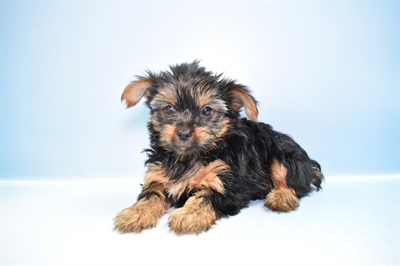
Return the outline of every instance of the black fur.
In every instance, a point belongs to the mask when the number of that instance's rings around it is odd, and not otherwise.
[[[184,178],[190,178],[194,169],[200,165],[205,167],[216,160],[221,160],[231,169],[217,175],[224,188],[223,193],[212,187],[202,196],[204,204],[210,203],[215,211],[217,218],[236,214],[252,200],[264,199],[275,187],[271,168],[273,164],[282,165],[287,172],[286,185],[293,190],[297,198],[304,197],[314,189],[319,190],[323,179],[320,165],[315,161],[310,159],[306,152],[289,136],[275,131],[270,125],[240,117],[238,106],[244,106],[252,116],[256,112],[246,105],[247,101],[257,104],[246,87],[232,80],[224,79],[193,62],[174,66],[168,71],[157,73],[147,72],[147,77],[139,77],[140,85],[133,83],[133,106],[141,99],[142,93],[150,110],[152,118],[148,125],[150,136],[150,148],[146,150],[148,157],[146,165],[160,165],[165,173],[167,181],[172,184]],[[178,208],[182,207],[189,198],[197,194],[200,188],[187,188],[179,195],[169,190],[154,191],[153,186],[158,185],[153,182],[144,186],[137,200],[148,199],[153,196],[166,199],[169,204]],[[192,131],[196,128],[205,128],[210,131],[201,140],[193,140],[190,146],[185,143],[170,141],[164,131],[168,126],[179,127],[184,126]],[[205,106],[198,106],[203,97],[212,108],[212,115],[202,115]],[[146,85],[145,90],[135,89]],[[222,125],[224,121],[229,121],[228,125]],[[130,96],[122,96],[129,100]]]
[[[270,125],[242,118],[233,120],[234,127],[227,133],[226,137],[218,143],[218,147],[210,152],[200,154],[199,158],[204,166],[217,159],[221,159],[231,167],[232,171],[228,174],[220,176],[226,190],[226,194],[222,195],[215,191],[208,197],[215,209],[219,212],[220,216],[236,215],[242,208],[246,207],[251,200],[264,199],[273,187],[272,181],[266,178],[270,173],[270,166],[273,159],[277,159],[288,169],[287,184],[296,191],[296,195],[300,198],[305,196],[315,188],[317,190],[321,189],[322,176],[320,165],[315,161],[310,159],[305,151],[289,136],[273,130]],[[169,174],[171,179],[177,179],[192,168],[191,160],[177,161],[173,153],[166,152],[163,148],[157,145],[157,140],[152,140],[152,149],[146,150],[149,158],[145,163],[161,162]],[[181,207],[188,198],[192,195],[194,191],[189,191],[177,200],[170,199],[175,207]]]

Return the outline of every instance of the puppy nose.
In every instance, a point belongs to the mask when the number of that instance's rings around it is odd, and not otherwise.
[[[182,141],[186,141],[190,139],[192,135],[192,132],[188,129],[181,129],[177,131],[177,135],[180,140]]]

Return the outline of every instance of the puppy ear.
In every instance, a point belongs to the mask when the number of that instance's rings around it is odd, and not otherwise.
[[[233,85],[229,93],[232,98],[231,109],[232,109],[236,111],[243,107],[244,107],[246,114],[250,120],[257,121],[258,113],[258,108],[257,108],[255,99],[251,96],[246,88],[239,85]]]
[[[131,83],[125,88],[121,97],[121,101],[125,101],[127,108],[134,106],[140,101],[143,96],[148,97],[149,95],[148,89],[150,88],[153,82],[152,78],[143,77],[138,80]]]

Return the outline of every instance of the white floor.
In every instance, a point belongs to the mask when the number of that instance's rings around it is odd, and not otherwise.
[[[254,201],[237,216],[221,220],[209,232],[198,235],[177,236],[169,231],[167,224],[168,215],[164,216],[157,227],[137,235],[129,234],[122,235],[113,231],[113,218],[118,211],[134,203],[140,189],[141,178],[89,181],[24,182],[2,181],[1,238],[1,265],[186,265],[345,265],[399,265],[399,179],[397,174],[392,176],[358,177],[328,177],[322,191],[302,199],[299,210],[286,214],[277,214],[263,207],[263,201]]]

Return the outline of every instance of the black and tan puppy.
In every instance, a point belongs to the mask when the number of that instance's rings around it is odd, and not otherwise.
[[[255,100],[244,86],[207,71],[196,62],[188,64],[182,64],[171,67],[170,71],[157,73],[147,72],[146,76],[140,77],[125,88],[122,97],[129,107],[134,106],[145,96],[147,105],[150,109],[151,119],[148,125],[151,147],[148,151],[147,170],[141,192],[136,203],[120,212],[115,219],[115,229],[121,232],[140,232],[144,229],[155,227],[161,216],[172,206],[176,208],[169,216],[169,228],[178,234],[197,233],[210,229],[219,218],[239,213],[252,200],[265,198],[265,206],[276,212],[287,212],[299,208],[299,199],[315,189],[319,190],[323,178],[319,164],[309,158],[306,152],[290,137],[273,130],[271,126],[257,121],[258,111]],[[239,117],[239,111],[243,107],[249,119]]]

